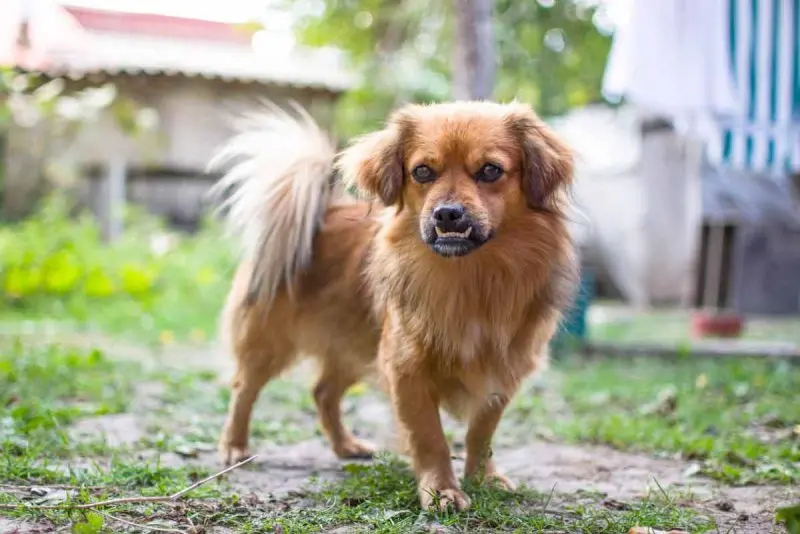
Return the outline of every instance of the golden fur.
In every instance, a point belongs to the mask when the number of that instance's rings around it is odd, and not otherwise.
[[[548,345],[576,283],[575,257],[564,214],[565,192],[572,180],[572,154],[527,105],[459,102],[425,106],[409,105],[394,113],[384,129],[356,140],[334,163],[345,180],[378,202],[335,201],[329,171],[334,164],[333,149],[305,113],[299,121],[279,112],[262,120],[261,129],[234,140],[225,155],[246,157],[221,184],[240,188],[229,203],[234,228],[245,237],[248,254],[239,267],[224,310],[222,327],[237,364],[229,413],[219,446],[226,463],[246,454],[252,406],[262,386],[304,355],[318,359],[322,370],[313,392],[323,430],[339,457],[370,456],[372,446],[355,438],[341,423],[340,404],[343,394],[377,363],[380,379],[388,392],[418,480],[421,504],[467,508],[471,502],[454,475],[439,416],[440,407],[468,423],[466,475],[513,487],[496,469],[491,457],[490,442],[504,410],[525,377],[545,364]],[[446,203],[462,205],[471,223],[470,251],[438,246],[435,210]],[[497,182],[480,181],[476,178],[488,161],[505,171]],[[410,170],[425,164],[437,177],[429,183],[417,183]]]

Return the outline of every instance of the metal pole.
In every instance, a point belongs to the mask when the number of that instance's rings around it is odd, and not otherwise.
[[[121,235],[123,228],[123,213],[126,197],[126,163],[124,159],[115,158],[110,161],[102,187],[101,206],[101,223],[104,238],[108,241],[113,241]]]

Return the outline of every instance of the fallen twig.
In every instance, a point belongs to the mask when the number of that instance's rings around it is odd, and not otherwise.
[[[31,505],[23,503],[7,504],[0,504],[0,509],[28,508],[31,509],[89,509],[107,506],[125,504],[133,504],[176,501],[189,492],[204,484],[252,461],[258,456],[254,455],[219,472],[197,482],[178,492],[168,496],[163,496],[143,497],[145,496],[118,498],[91,503],[79,504],[47,505]]]
[[[109,513],[98,510],[97,512],[111,521],[117,522],[140,529],[159,532],[167,532],[181,534],[186,534],[186,532],[182,530],[172,529],[164,527],[154,527],[144,524],[139,524],[120,517],[109,514]]]
[[[0,484],[0,489],[9,490],[30,490],[34,488],[56,489],[71,490],[76,490],[95,491],[109,488],[109,486],[83,486],[60,484],[38,484],[30,485]]]

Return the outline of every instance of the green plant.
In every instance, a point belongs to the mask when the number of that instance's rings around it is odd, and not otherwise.
[[[169,233],[160,221],[131,207],[127,208],[124,235],[112,244],[105,243],[93,218],[85,212],[71,217],[72,207],[64,196],[54,196],[47,199],[33,216],[19,223],[0,227],[0,312],[16,317],[68,319],[116,333],[125,333],[139,337],[145,333],[152,341],[167,332],[172,336],[186,336],[201,331],[206,335],[213,329],[234,263],[233,247],[227,246],[222,234],[212,221],[208,221],[197,235],[185,236]]]

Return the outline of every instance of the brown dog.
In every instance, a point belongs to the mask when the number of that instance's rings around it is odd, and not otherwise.
[[[252,131],[241,134],[221,153],[219,161],[244,157],[217,186],[215,191],[236,190],[226,203],[229,221],[245,240],[247,257],[238,270],[223,316],[223,328],[237,364],[229,413],[219,446],[226,463],[246,455],[251,409],[262,386],[305,354],[317,358],[322,372],[313,392],[323,430],[339,458],[370,456],[373,447],[355,438],[342,424],[339,404],[344,394],[376,362],[412,459],[422,507],[453,505],[462,510],[471,504],[454,474],[439,414],[440,406],[467,423],[465,475],[512,488],[512,483],[499,474],[491,458],[491,440],[506,407],[523,379],[546,362],[548,344],[575,286],[576,262],[565,218],[565,192],[572,179],[572,155],[527,105],[462,102],[425,106],[410,105],[394,113],[385,129],[360,138],[341,154],[336,165],[344,178],[380,203],[334,201],[332,179],[335,153],[330,142],[301,109],[298,120],[274,108]]]

